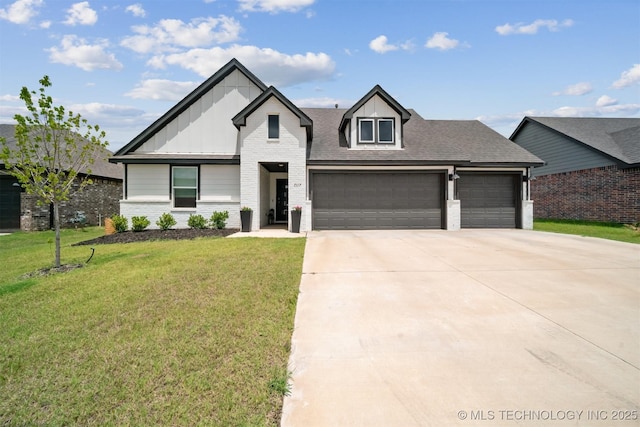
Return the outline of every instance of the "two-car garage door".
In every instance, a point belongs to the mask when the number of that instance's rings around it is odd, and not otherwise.
[[[311,175],[313,210],[313,229],[320,230],[344,229],[443,229],[444,173],[406,172],[316,172]]]

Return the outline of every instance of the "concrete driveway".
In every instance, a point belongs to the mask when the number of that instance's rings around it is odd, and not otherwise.
[[[604,240],[520,230],[465,230],[456,232],[434,231],[311,232],[308,236],[290,360],[293,393],[284,400],[282,426],[401,426],[630,425],[640,425],[640,246]]]

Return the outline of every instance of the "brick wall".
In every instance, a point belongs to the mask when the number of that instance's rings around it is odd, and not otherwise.
[[[83,211],[87,220],[86,225],[104,225],[104,218],[119,213],[119,201],[122,195],[122,183],[118,181],[98,178],[93,177],[93,184],[85,187],[80,193],[76,193],[69,201],[60,204],[60,219],[61,227],[66,228],[76,226],[70,220],[75,217],[77,211]],[[38,206],[36,197],[21,193],[21,229],[26,231],[45,230],[50,228],[51,218],[49,205]]]
[[[598,168],[541,176],[531,182],[532,199],[534,200],[534,218],[573,219],[625,223],[633,223],[640,222],[640,168],[619,169],[616,165]]]

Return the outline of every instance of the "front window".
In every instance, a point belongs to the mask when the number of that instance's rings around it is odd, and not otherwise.
[[[278,139],[279,137],[279,116],[277,115],[269,115],[268,118],[268,138],[271,139]]]
[[[364,143],[371,143],[375,142],[374,137],[374,131],[373,120],[369,119],[359,119],[359,142]]]
[[[172,170],[172,183],[174,207],[179,208],[196,208],[197,193],[198,185],[197,187],[198,167],[191,167],[175,166]]]

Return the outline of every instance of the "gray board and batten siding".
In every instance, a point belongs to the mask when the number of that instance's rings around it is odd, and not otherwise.
[[[549,129],[542,125],[535,123],[529,122],[518,132],[517,139],[518,145],[533,153],[542,159],[555,159],[543,166],[535,167],[532,171],[532,176],[540,176],[558,173],[615,165],[616,163],[613,159],[598,152],[578,142],[568,142],[568,137]]]

